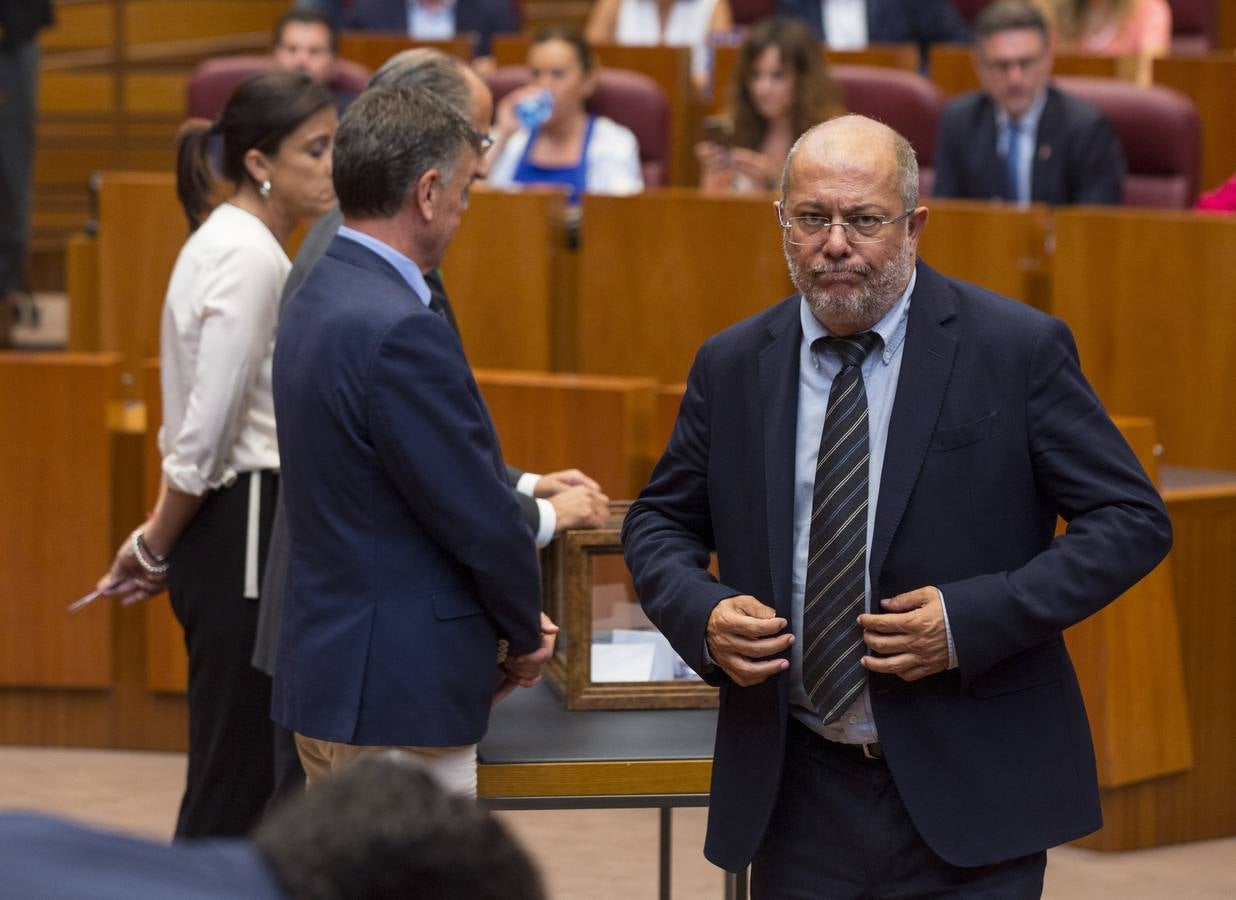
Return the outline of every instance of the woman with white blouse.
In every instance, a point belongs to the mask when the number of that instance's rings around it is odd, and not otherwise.
[[[729,0],[595,0],[584,31],[588,42],[595,45],[609,43],[632,46],[650,45],[685,46],[691,48],[693,80],[698,90],[706,90],[711,81],[711,44],[715,36],[728,36],[734,26]]]
[[[176,260],[165,298],[161,338],[163,425],[159,435],[163,477],[154,511],[121,546],[110,570],[98,583],[102,591],[148,597],[168,588],[173,609],[184,630],[189,659],[189,766],[176,837],[243,835],[259,818],[272,788],[272,724],[269,718],[270,678],[250,666],[262,561],[272,519],[279,464],[271,388],[271,364],[280,295],[291,264],[282,246],[298,223],[323,213],[335,203],[330,161],[337,118],[332,93],[299,73],[271,73],[256,76],[239,86],[217,122],[188,124],[179,137],[176,187],[192,233]],[[221,172],[235,187],[228,200],[211,210],[216,181],[211,164],[212,146],[221,142]]]

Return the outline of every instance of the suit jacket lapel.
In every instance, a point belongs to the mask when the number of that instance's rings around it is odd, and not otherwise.
[[[759,353],[758,361],[760,406],[763,422],[767,535],[774,606],[780,614],[789,617],[793,542],[793,504],[799,359],[802,334],[799,315],[801,299],[796,295],[783,303],[768,325],[770,340]]]
[[[975,138],[977,157],[979,164],[978,185],[981,198],[1001,199],[1004,195],[1005,185],[1005,170],[1004,161],[998,153],[997,142],[998,131],[994,103],[985,96],[983,104],[983,111]]]
[[[920,261],[915,289],[911,301],[904,352],[890,423],[883,465],[869,565],[873,588],[879,590],[880,572],[916,481],[937,422],[952,370],[957,341],[942,325],[954,315],[955,307],[947,285],[934,271]]]
[[[1056,152],[1054,145],[1061,132],[1061,123],[1062,112],[1060,99],[1056,89],[1049,87],[1045,104],[1041,114],[1036,135],[1034,157],[1032,161],[1031,196],[1032,201],[1054,203],[1060,200],[1052,189],[1058,180],[1056,173],[1062,164],[1060,154]]]

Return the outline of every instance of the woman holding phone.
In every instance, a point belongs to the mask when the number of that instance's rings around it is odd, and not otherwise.
[[[705,139],[695,147],[701,170],[700,189],[713,192],[754,193],[772,191],[778,186],[784,164],[794,140],[814,124],[845,112],[839,88],[829,75],[820,45],[800,21],[776,16],[756,25],[740,49],[730,88],[729,112],[705,122]]]
[[[279,466],[271,388],[271,363],[280,294],[291,264],[282,246],[298,223],[327,211],[334,203],[330,156],[338,120],[330,90],[297,73],[274,72],[255,76],[237,88],[218,121],[189,123],[178,140],[177,191],[192,232],[176,261],[166,293],[161,333],[162,481],[154,511],[122,544],[109,571],[98,581],[100,591],[148,597],[168,588],[173,609],[183,628],[189,659],[189,756],[187,781],[175,832],[177,838],[245,835],[260,815],[271,791],[273,726],[269,718],[270,678],[249,665],[256,623],[260,569],[272,519]],[[216,138],[221,145],[221,169],[232,188],[226,201],[211,209],[217,182],[210,162]]]

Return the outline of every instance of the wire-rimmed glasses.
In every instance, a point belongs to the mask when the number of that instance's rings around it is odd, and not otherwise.
[[[809,215],[786,217],[782,205],[778,202],[776,206],[779,223],[785,231],[789,243],[797,245],[813,245],[827,241],[834,226],[843,227],[847,241],[851,243],[872,243],[882,241],[885,236],[884,228],[903,220],[913,213],[914,209],[908,209],[895,218],[885,219],[873,214],[860,214],[843,217],[835,220],[823,215]]]

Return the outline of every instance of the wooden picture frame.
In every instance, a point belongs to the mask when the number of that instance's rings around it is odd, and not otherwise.
[[[595,587],[594,575],[600,566],[614,574],[621,568],[629,601],[636,609],[631,613],[642,617],[622,561],[620,531],[629,503],[611,503],[609,520],[603,529],[567,531],[546,548],[541,559],[545,612],[561,627],[554,655],[546,665],[545,676],[568,709],[670,709],[715,708],[718,704],[718,690],[698,680],[598,682],[592,679],[591,665],[594,636]]]

